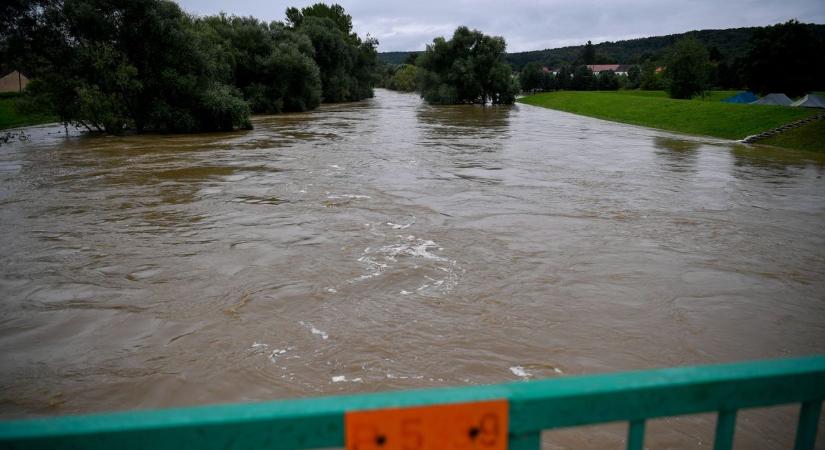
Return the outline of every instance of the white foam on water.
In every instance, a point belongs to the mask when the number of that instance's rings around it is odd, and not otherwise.
[[[379,247],[367,246],[356,260],[366,266],[366,273],[346,281],[350,283],[355,283],[381,276],[386,273],[390,272],[404,260],[410,261],[404,265],[415,270],[437,271],[446,272],[444,276],[430,276],[422,274],[425,279],[422,284],[412,292],[405,289],[400,291],[400,295],[409,295],[416,292],[428,295],[438,295],[437,292],[446,292],[451,290],[457,285],[462,269],[457,265],[457,261],[449,259],[436,253],[445,249],[432,240],[419,238],[414,235],[395,235],[395,243],[390,243]],[[394,225],[391,221],[386,225]]]
[[[408,256],[416,258],[421,258],[439,261],[446,261],[446,259],[430,252],[429,249],[437,249],[440,247],[431,240],[416,239],[414,236],[407,236],[406,240],[411,242],[393,244],[382,247],[379,251],[391,259],[394,259],[401,256]]]
[[[348,194],[343,194],[341,195],[329,195],[325,198],[330,199],[341,199],[345,198],[350,199],[371,199],[371,197],[366,195]]]
[[[325,290],[329,293],[337,293],[337,290],[333,288],[328,288]]]
[[[327,340],[329,336],[326,332],[319,329],[310,324],[300,320],[300,324],[305,327],[309,329],[312,334],[320,336],[323,340]]]
[[[277,363],[277,358],[281,355],[285,354],[288,351],[285,349],[274,349],[269,355],[270,362]]]
[[[333,383],[346,382],[361,382],[364,380],[363,379],[359,377],[351,379],[346,379],[348,378],[344,375],[340,375],[336,376],[333,376],[331,380],[332,380]]]
[[[391,222],[386,222],[386,225],[391,227],[391,228],[399,230],[400,229],[406,229],[410,227],[414,224],[415,224],[415,217],[413,217],[411,222],[406,224],[398,224]]]
[[[526,380],[527,379],[533,376],[532,375],[532,374],[527,371],[524,367],[520,366],[514,366],[509,368],[509,369],[514,375],[522,378]]]

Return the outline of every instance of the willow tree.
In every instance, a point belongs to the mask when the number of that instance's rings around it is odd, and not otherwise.
[[[289,29],[280,22],[264,23],[252,17],[229,17],[222,15],[205,17],[198,20],[203,33],[214,42],[214,48],[218,49],[216,59],[229,66],[232,83],[242,91],[253,113],[276,113],[288,111],[305,111],[317,107],[321,98],[321,83],[319,69],[314,60],[314,49],[308,37]]]
[[[471,30],[464,26],[457,28],[450,40],[440,37],[436,38],[418,58],[416,62],[418,69],[418,86],[424,99],[429,103],[442,104],[481,103],[506,104],[513,103],[519,88],[510,68],[504,60],[506,44],[502,37],[487,36],[477,30]]]
[[[372,97],[376,69],[378,65],[377,52],[377,40],[367,37],[364,41],[353,31],[351,18],[340,5],[329,5],[319,3],[300,9],[288,8],[286,12],[287,22],[291,29],[308,37],[314,48],[314,58],[320,70],[323,102],[336,102],[355,101]]]
[[[95,130],[117,133],[125,130],[182,132],[224,130],[250,126],[248,106],[237,89],[230,84],[227,67],[216,55],[215,47],[199,32],[190,16],[184,13],[176,3],[164,0],[43,0],[14,2],[16,6],[6,10],[14,15],[2,19],[3,29],[0,33],[0,47],[8,50],[9,59],[20,63],[34,79],[27,89],[32,101],[41,104],[63,121]]]

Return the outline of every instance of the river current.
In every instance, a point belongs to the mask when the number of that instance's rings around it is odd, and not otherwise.
[[[686,136],[597,120],[530,106],[427,106],[415,95],[376,90],[376,97],[364,102],[324,106],[310,113],[255,117],[254,130],[224,134],[103,137],[65,136],[58,125],[25,129],[29,139],[0,145],[0,418],[275,399],[410,388],[494,383],[613,371],[825,353],[825,156]],[[792,442],[797,408],[740,413],[736,441],[741,448],[772,448]],[[702,416],[650,421],[647,443],[656,448],[712,446],[714,417]],[[545,433],[545,448],[598,448],[623,442],[624,424]]]

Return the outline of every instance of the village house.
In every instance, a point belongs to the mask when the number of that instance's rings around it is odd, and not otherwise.
[[[631,65],[609,64],[597,64],[593,65],[586,65],[592,72],[596,74],[607,71],[613,71],[617,75],[627,75],[629,70],[632,66]]]
[[[627,75],[632,65],[608,64],[599,64],[595,65],[586,65],[592,72],[596,74],[607,71],[613,71],[617,75]],[[555,69],[544,67],[541,69],[546,73],[550,73],[554,75],[558,74],[560,69]]]

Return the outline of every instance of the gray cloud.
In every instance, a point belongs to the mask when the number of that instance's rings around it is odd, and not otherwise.
[[[486,33],[506,37],[509,51],[523,51],[582,44],[588,40],[599,42],[677,33],[698,29],[712,29],[767,25],[795,18],[804,22],[825,23],[825,3],[821,0],[526,0],[497,1],[487,0],[424,0],[395,2],[376,0],[338,0],[353,17],[355,30],[361,35],[369,34],[380,41],[379,51],[422,50],[435,36],[449,36],[457,26],[464,25],[481,30]],[[319,0],[282,1],[252,0],[237,3],[218,0],[179,0],[184,9],[194,14],[213,14],[223,11],[229,14],[254,16],[264,20],[283,20],[287,6],[303,7]]]

